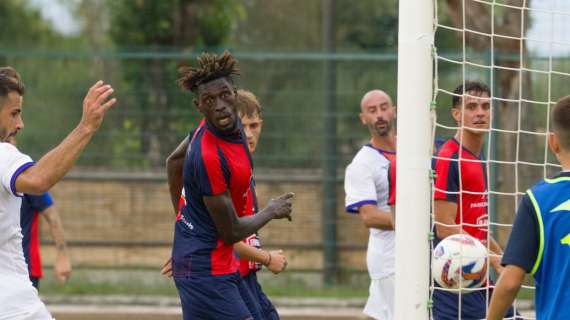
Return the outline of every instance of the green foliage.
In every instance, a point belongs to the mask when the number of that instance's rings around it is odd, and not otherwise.
[[[234,0],[199,1],[195,0],[169,0],[159,1],[138,0],[134,1],[108,1],[110,20],[110,37],[117,50],[129,50],[143,48],[147,50],[173,50],[192,51],[205,46],[219,46],[226,40],[237,19],[244,15],[240,5]],[[171,59],[152,59],[145,60],[127,60],[122,63],[119,70],[123,79],[121,85],[130,95],[127,99],[127,112],[121,123],[131,123],[128,133],[138,132],[140,142],[129,145],[132,147],[139,146],[149,165],[154,166],[162,165],[165,157],[199,120],[198,116],[191,112],[189,98],[177,88],[175,82],[178,76],[177,67],[188,62]],[[132,150],[118,146],[112,149],[120,154]],[[171,133],[179,127],[184,127],[183,132]],[[136,119],[128,119],[134,114],[138,115]],[[117,130],[127,133],[125,127]],[[182,112],[185,116],[175,117]]]
[[[19,48],[24,48],[32,46],[39,47],[51,44],[59,39],[51,28],[51,26],[42,19],[39,12],[27,5],[24,1],[18,0],[4,0],[0,2],[0,20],[2,24],[2,28],[0,28],[0,43],[2,47]]]
[[[358,48],[368,50],[384,50],[397,47],[398,22],[397,5],[397,1],[361,0],[359,1],[338,1],[337,7],[338,19],[337,34],[338,42],[343,48],[352,49]]]
[[[253,0],[246,4],[247,18],[238,25],[232,45],[241,51],[251,53],[251,59],[240,59],[242,74],[241,85],[257,94],[265,110],[265,125],[256,159],[258,167],[278,167],[319,168],[321,161],[324,134],[323,129],[325,121],[331,121],[324,114],[324,88],[323,21],[321,1],[307,1],[287,0],[275,1]],[[343,167],[369,135],[358,119],[360,99],[366,91],[376,88],[384,89],[396,100],[396,80],[397,2],[384,0],[336,0],[336,52],[355,56],[336,61],[336,119],[338,135],[338,149],[339,165]],[[284,59],[272,59],[270,53],[283,54]],[[255,58],[259,51],[270,57],[266,59]],[[300,53],[306,58],[293,58]],[[361,55],[370,55],[366,59]]]

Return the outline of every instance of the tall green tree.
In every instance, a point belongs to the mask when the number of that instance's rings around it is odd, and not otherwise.
[[[134,109],[130,113],[140,115],[135,119],[126,119],[124,129],[138,132],[140,141],[137,143],[151,166],[161,166],[166,156],[179,138],[170,133],[183,126],[190,130],[192,121],[197,124],[197,117],[191,119],[187,116],[189,109],[193,110],[189,97],[182,95],[174,83],[177,77],[177,67],[190,61],[191,54],[206,48],[216,48],[224,43],[238,19],[243,15],[242,6],[235,0],[214,0],[210,1],[192,0],[163,0],[159,1],[145,0],[121,1],[109,0],[107,4],[109,11],[109,33],[114,46],[120,51],[137,51],[143,48],[149,59],[139,60],[125,60],[121,65],[121,71],[123,76],[128,108]],[[189,59],[183,62],[165,58],[161,54],[180,51],[189,53]]]

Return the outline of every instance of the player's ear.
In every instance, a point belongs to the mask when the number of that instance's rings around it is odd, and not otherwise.
[[[460,108],[458,107],[452,107],[451,110],[451,114],[454,120],[455,120],[458,125],[461,124],[461,117],[462,117]]]
[[[365,125],[366,125],[366,120],[365,122],[364,114],[361,112],[359,115],[359,117],[361,121],[362,124]]]
[[[548,134],[548,142],[550,150],[556,155],[558,155],[560,152],[560,146],[557,134],[552,132]]]
[[[193,103],[196,108],[199,112],[202,112],[199,105],[198,100],[194,98],[193,101]]]

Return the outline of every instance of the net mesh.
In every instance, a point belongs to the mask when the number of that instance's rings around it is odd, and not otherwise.
[[[480,160],[467,160],[460,151],[458,159],[443,159],[435,154],[439,143],[434,144],[433,162],[440,160],[463,162],[469,161],[480,162],[484,167],[486,187],[484,192],[470,192],[468,186],[463,186],[459,177],[458,208],[458,219],[455,225],[445,225],[435,220],[435,201],[432,201],[432,231],[437,224],[449,227],[459,226],[465,228],[483,226],[465,222],[462,201],[471,194],[487,197],[488,211],[488,221],[485,225],[488,229],[487,242],[488,250],[491,236],[504,248],[508,239],[519,201],[526,190],[539,180],[555,174],[561,168],[549,151],[547,141],[550,128],[550,109],[559,98],[568,94],[566,84],[570,77],[570,39],[567,32],[569,28],[570,5],[562,1],[536,1],[514,0],[493,1],[475,0],[437,0],[435,8],[434,86],[433,107],[433,141],[449,139],[462,129],[450,116],[451,102],[454,88],[468,80],[477,80],[489,85],[491,107],[489,127],[485,135]],[[533,279],[527,278],[514,306],[524,319],[535,319],[531,309],[534,293]],[[451,291],[460,296],[467,294],[469,290],[442,289],[431,280],[430,296],[440,290]],[[488,303],[493,284],[490,282],[482,287]],[[467,312],[458,298],[458,319]],[[455,193],[447,190],[440,190],[432,183],[433,192]],[[460,147],[465,148],[463,139],[459,136]],[[437,241],[435,237],[432,241],[432,251]],[[463,165],[458,165],[460,178]],[[487,258],[488,270],[492,269]]]

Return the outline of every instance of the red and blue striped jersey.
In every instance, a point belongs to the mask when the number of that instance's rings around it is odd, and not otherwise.
[[[253,212],[252,203],[247,198],[254,193],[253,186],[253,163],[244,139],[243,129],[231,136],[221,134],[213,127],[203,121],[190,137],[190,141],[184,164],[184,195],[186,202],[176,223],[172,256],[173,276],[178,277],[193,275],[222,275],[238,272],[239,262],[234,253],[232,244],[225,244],[220,238],[213,220],[204,202],[203,197],[219,195],[229,191],[235,211],[239,215],[245,212]]]
[[[458,141],[452,138],[442,145],[437,154],[435,161],[435,168],[436,174],[434,200],[444,200],[457,203],[457,211],[455,223],[461,226],[468,234],[478,239],[484,243],[487,241],[488,221],[488,212],[487,175],[484,155],[477,156],[468,150],[460,146]]]

